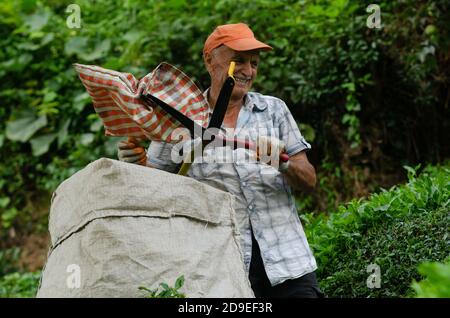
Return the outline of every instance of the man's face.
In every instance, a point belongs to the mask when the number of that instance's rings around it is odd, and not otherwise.
[[[259,50],[245,51],[235,51],[223,45],[214,50],[205,57],[205,63],[211,78],[212,86],[221,87],[228,76],[228,71],[231,60],[235,62],[235,67],[234,76],[236,80],[235,86],[232,93],[232,99],[238,99],[243,98],[245,94],[249,91],[256,77],[259,60]]]

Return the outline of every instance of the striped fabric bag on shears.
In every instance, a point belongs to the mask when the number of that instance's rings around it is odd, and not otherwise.
[[[179,123],[156,105],[149,106],[140,99],[141,94],[152,94],[184,114],[204,127],[207,126],[209,113],[207,101],[200,90],[190,78],[177,68],[167,63],[161,63],[150,73],[139,80],[129,73],[123,73],[92,65],[73,64],[75,69],[92,99],[94,108],[102,120],[105,128],[105,134],[111,136],[123,136],[143,138],[160,141],[172,142],[172,132],[177,128],[182,127]]]

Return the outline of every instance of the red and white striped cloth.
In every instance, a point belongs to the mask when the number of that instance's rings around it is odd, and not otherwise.
[[[177,127],[182,127],[178,122],[156,105],[149,107],[138,98],[143,94],[150,93],[184,114],[204,127],[207,126],[209,113],[207,101],[200,90],[190,78],[181,71],[168,63],[161,63],[150,73],[139,80],[129,73],[123,73],[92,65],[74,64],[74,67],[92,99],[94,108],[102,120],[105,128],[105,134],[111,136],[130,136],[168,142],[172,141],[171,134]]]

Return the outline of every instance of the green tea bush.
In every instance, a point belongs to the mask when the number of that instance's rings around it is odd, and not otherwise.
[[[420,265],[418,271],[427,278],[419,282],[414,281],[412,287],[416,293],[416,297],[421,298],[450,298],[450,257],[445,263],[431,262],[427,262]]]
[[[35,297],[39,283],[41,273],[42,272],[38,271],[33,273],[23,273],[17,272],[6,275],[0,278],[0,298],[30,298]]]
[[[325,215],[316,216],[312,214],[302,215],[308,239],[318,262],[318,275],[321,287],[329,297],[401,297],[412,296],[411,282],[421,277],[415,268],[424,261],[442,261],[449,256],[450,234],[450,163],[443,166],[428,167],[416,178],[414,169],[408,167],[409,183],[401,186],[396,186],[387,191],[371,195],[367,200],[354,200],[345,205],[341,205],[336,212]],[[380,288],[369,288],[367,281],[372,272],[367,272],[369,264],[379,265],[381,282]]]
[[[23,269],[19,265],[20,254],[21,250],[17,247],[0,250],[0,298],[17,298],[34,297],[37,291],[40,277],[40,271],[34,272],[23,272]]]

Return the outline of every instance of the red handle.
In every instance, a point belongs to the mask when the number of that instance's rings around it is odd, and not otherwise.
[[[286,153],[281,153],[280,156],[280,160],[283,162],[287,162],[289,159],[289,155]]]

